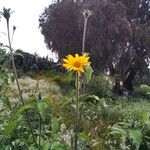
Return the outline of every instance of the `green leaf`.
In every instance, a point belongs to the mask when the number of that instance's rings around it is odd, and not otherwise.
[[[58,132],[59,130],[59,122],[57,118],[55,117],[53,117],[52,120],[52,125],[51,123],[52,129],[52,133],[54,134]]]
[[[50,150],[51,147],[51,143],[48,142],[44,144],[42,150]]]
[[[136,146],[136,150],[138,150],[141,144],[142,140],[142,134],[140,130],[129,130],[129,134],[130,136],[133,140],[133,144],[137,145]]]
[[[149,120],[150,114],[149,112],[143,112],[142,117],[142,121],[145,122]]]
[[[105,99],[100,99],[99,104],[100,102],[100,105],[104,108],[108,108],[108,106],[105,101]]]
[[[150,129],[150,119],[149,121],[145,121],[145,123],[148,129]]]
[[[2,101],[4,105],[10,109],[11,109],[11,104],[8,98],[9,97],[6,97],[0,96],[0,100]]]
[[[51,146],[51,150],[67,150],[65,149],[64,148],[64,147],[61,143],[57,142],[53,143]]]
[[[81,133],[80,134],[80,138],[81,138],[86,142],[90,142],[90,137],[88,132],[84,131]]]
[[[69,108],[72,103],[72,101],[70,100],[67,101],[62,103],[61,107],[62,109],[66,109],[68,106]]]
[[[24,111],[28,110],[32,108],[32,105],[28,104],[27,105],[21,106],[17,111],[15,115],[16,116],[17,116],[24,112]]]
[[[47,107],[49,107],[51,111],[51,112],[55,112],[56,108],[55,104],[53,103],[51,99],[47,98],[44,98],[43,100],[47,105]]]
[[[17,120],[12,120],[14,121],[10,121],[8,124],[8,125],[5,126],[4,130],[4,134],[7,135],[11,134],[14,130],[15,129],[17,124]]]
[[[81,101],[89,102],[94,103],[98,103],[99,99],[100,100],[98,96],[94,95],[81,95],[80,98]]]
[[[127,134],[127,132],[123,129],[119,127],[115,126],[111,127],[112,132],[111,130],[110,134],[113,135],[117,135],[126,136]]]
[[[17,119],[20,114],[27,110],[32,108],[32,106],[28,104],[28,105],[21,106],[14,115],[12,119],[8,124],[8,125],[5,126],[4,134],[5,133],[7,135],[11,134],[16,127],[17,123]]]
[[[92,76],[93,70],[90,65],[89,65],[85,67],[85,72],[84,73],[88,84],[89,82],[90,81]]]
[[[48,107],[47,103],[45,102],[39,102],[37,103],[38,111],[40,114],[43,120],[45,120],[46,112],[46,111]]]
[[[98,96],[94,95],[90,95],[84,94],[86,95],[81,95],[80,98],[80,100],[85,102],[89,102],[93,104],[95,104],[99,103],[101,107],[105,108],[109,107],[108,106],[105,101],[104,99],[100,99]]]

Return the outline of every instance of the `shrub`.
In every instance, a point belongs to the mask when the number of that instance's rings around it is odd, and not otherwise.
[[[47,81],[43,80],[37,80],[39,81],[29,78],[31,77],[23,77],[19,79],[20,86],[22,91],[22,94],[25,99],[27,99],[34,95],[38,95],[40,93],[42,96],[55,95],[61,96],[61,91],[59,86],[53,82],[48,83]],[[12,83],[12,85],[11,83],[8,89],[7,96],[11,98],[11,99],[15,101],[19,98],[16,97],[18,96],[17,87],[16,83]]]
[[[141,86],[140,84],[140,86],[136,88],[136,91],[143,95],[144,96],[149,97],[150,99],[150,86],[142,84]]]
[[[96,95],[101,98],[103,97],[104,98],[108,98],[112,97],[112,84],[113,84],[112,80],[108,77],[104,75],[100,75],[96,76],[93,76],[92,79],[87,86],[86,92],[90,94],[92,94]]]
[[[119,122],[113,125],[114,126],[109,126],[108,130],[107,139],[106,145],[109,147],[113,148],[118,149],[118,148],[122,150],[127,149],[146,150],[150,149],[150,141],[149,143],[150,135],[150,116],[149,112],[145,111],[147,112],[143,112],[140,117],[136,120],[132,119],[124,120],[123,122]]]
[[[108,122],[113,124],[114,123],[118,122],[119,121],[124,121],[122,120],[126,119],[134,118],[134,120],[138,119],[142,114],[142,113],[146,111],[148,112],[150,107],[150,103],[146,100],[148,99],[140,98],[132,98],[122,97],[118,97],[118,99],[114,104],[114,100],[112,104],[109,104],[109,108],[107,114],[108,115],[107,118]]]
[[[148,69],[144,72],[146,73],[142,72],[145,74],[140,74],[138,72],[135,78],[134,83],[136,85],[146,84],[150,86],[150,69],[146,68]]]
[[[62,92],[64,93],[62,94],[66,94],[68,95],[73,92],[71,91],[75,89],[74,83],[75,84],[74,78],[73,78],[71,73],[68,74],[60,72],[53,70],[49,72],[41,72],[35,75],[34,78],[34,79],[39,80],[44,80],[50,83],[52,83],[52,82],[59,86],[60,87]]]

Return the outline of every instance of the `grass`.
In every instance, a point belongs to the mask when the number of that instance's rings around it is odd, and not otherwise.
[[[39,72],[41,73],[35,75],[34,78],[32,78],[25,76],[20,78],[19,80],[23,94],[24,98],[28,99],[29,98],[33,95],[38,95],[40,92],[42,96],[55,96],[60,97],[64,96],[71,97],[75,94],[75,90],[74,79],[73,79],[71,74],[61,73],[56,72],[58,71],[52,71],[47,73]],[[112,99],[110,98],[111,92],[109,87],[107,90],[106,86],[109,82],[108,81],[106,85],[105,81],[101,79],[101,75],[100,75],[93,80],[92,91],[100,92],[99,91],[100,88],[101,90],[102,89],[105,84],[104,93],[105,92],[106,93],[104,98],[109,106],[107,113],[108,113],[108,119],[111,118],[110,120],[117,121],[127,118],[131,118],[131,117],[136,119],[140,117],[143,112],[148,112],[150,107],[150,103],[148,99],[140,98],[141,97],[133,98],[129,98],[121,96],[118,96]],[[11,101],[16,101],[18,98],[17,89],[16,84],[11,84],[9,88],[8,89],[7,95]],[[95,90],[94,91],[95,85],[94,87],[95,83],[95,81],[99,89]],[[107,93],[110,93],[107,99],[107,97],[106,97]],[[90,90],[91,86],[88,90]]]
[[[109,118],[111,121],[112,122],[122,121],[127,119],[131,119],[131,118],[135,120],[139,119],[142,116],[143,112],[149,112],[150,110],[150,101],[148,99],[140,98],[141,97],[137,98],[132,98],[122,97],[118,97],[118,100],[117,101],[113,103],[112,101],[109,105],[109,107],[108,114]]]
[[[94,76],[94,80],[90,84],[89,90],[93,91],[90,93],[95,94],[95,92],[100,94],[100,99],[103,98],[107,104],[109,106],[103,110],[98,103],[92,104],[84,101],[85,111],[82,117],[80,130],[84,139],[81,139],[82,147],[86,142],[83,141],[86,139],[89,145],[99,144],[98,149],[97,148],[95,146],[93,150],[97,149],[97,150],[104,144],[100,144],[104,140],[107,133],[108,127],[119,122],[123,122],[128,119],[139,120],[143,112],[150,112],[150,103],[149,99],[144,98],[140,97],[136,97],[114,96],[110,89],[111,88],[106,86],[110,83],[108,80],[101,79],[101,74],[97,77]],[[74,121],[74,106],[72,102],[74,97],[75,93],[74,77],[70,74],[55,72],[57,71],[51,71],[53,72],[35,74],[32,78],[27,76],[22,76],[19,80],[21,87],[23,91],[23,95],[26,100],[31,100],[30,98],[34,97],[38,97],[39,93],[49,101],[53,102],[52,103],[49,110],[49,111],[53,113],[48,113],[48,120],[52,116],[59,118],[61,123],[63,123],[66,127],[66,131],[67,133],[73,129]],[[9,86],[8,90],[7,95],[11,101],[11,103],[18,103],[18,96],[15,82]],[[6,115],[10,115],[4,112],[4,111],[8,111],[7,109],[3,111],[3,116],[4,119]],[[45,121],[47,122],[42,122],[49,127],[49,120]],[[98,92],[103,88],[103,94]],[[63,138],[66,134],[61,133]],[[90,136],[87,138],[88,132]],[[35,121],[35,124],[39,123]],[[112,81],[110,84],[112,85]],[[47,131],[49,132],[49,128]],[[96,87],[95,85],[96,82]],[[26,101],[29,102],[31,101]],[[7,112],[10,113],[12,112]]]

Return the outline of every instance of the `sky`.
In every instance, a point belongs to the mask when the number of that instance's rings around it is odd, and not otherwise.
[[[0,11],[2,11],[3,7],[7,8],[11,8],[12,11],[16,11],[13,13],[12,14],[10,20],[10,26],[11,32],[14,25],[16,26],[16,30],[14,36],[12,44],[12,47],[15,49],[20,49],[24,51],[29,52],[33,54],[36,53],[40,55],[41,56],[45,56],[49,55],[49,57],[56,57],[51,55],[55,55],[53,54],[46,48],[46,44],[44,42],[44,38],[42,34],[40,33],[40,29],[38,28],[39,24],[38,20],[40,15],[44,10],[44,8],[51,4],[53,0],[0,0]],[[6,26],[6,22],[5,20],[1,18],[0,25],[0,42],[2,42],[7,45],[8,45],[7,37],[5,33],[7,33]]]

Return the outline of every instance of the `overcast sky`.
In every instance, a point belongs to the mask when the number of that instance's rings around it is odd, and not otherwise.
[[[14,39],[12,45],[13,48],[18,49],[20,48],[21,49],[28,52],[33,53],[37,53],[41,56],[46,56],[47,54],[51,55],[50,51],[48,50],[47,49],[45,45],[43,36],[40,32],[40,29],[38,28],[39,24],[38,19],[39,19],[39,15],[44,11],[44,8],[48,6],[54,0],[0,0],[0,10],[1,12],[3,7],[10,8],[11,8],[12,11],[15,11],[11,16],[10,20],[11,30],[14,24],[17,27],[15,32]],[[1,32],[7,33],[6,27],[6,23],[4,19],[1,19],[0,25],[0,42],[5,42],[3,43],[7,44],[7,36],[2,33]]]

